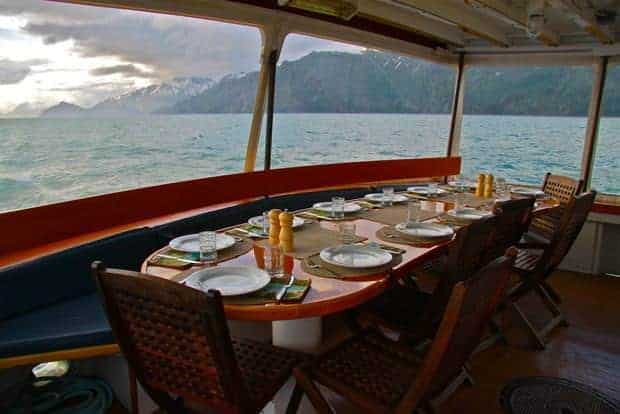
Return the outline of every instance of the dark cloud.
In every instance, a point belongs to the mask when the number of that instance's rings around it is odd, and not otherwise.
[[[47,61],[39,59],[23,61],[14,61],[7,59],[0,59],[0,85],[16,84],[20,82],[28,76],[32,71],[31,67],[47,63]]]
[[[90,70],[89,73],[94,76],[105,76],[115,74],[120,74],[125,75],[129,77],[140,77],[149,78],[151,75],[132,64],[124,64],[122,65],[118,65],[101,67]]]
[[[259,66],[260,45],[261,41],[258,29],[244,26],[221,23],[202,19],[84,6],[70,5],[39,0],[1,0],[0,14],[21,16],[29,22],[24,29],[27,33],[41,37],[46,44],[53,44],[71,39],[75,42],[75,48],[81,54],[88,57],[115,56],[128,63],[139,63],[150,66],[160,78],[179,76],[208,76],[216,78],[231,73],[255,71]],[[349,46],[307,37],[297,36],[287,39],[283,58],[297,58],[313,50],[326,48],[348,50]]]

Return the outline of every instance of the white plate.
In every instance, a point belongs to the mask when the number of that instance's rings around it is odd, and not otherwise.
[[[391,262],[392,258],[391,254],[383,250],[366,246],[350,245],[341,245],[343,246],[331,247],[324,249],[320,252],[320,258],[326,262],[334,265],[351,268],[371,268],[381,266]]]
[[[511,191],[512,193],[520,195],[533,197],[540,198],[545,196],[545,194],[542,190],[529,188],[512,188]]]
[[[375,202],[383,202],[384,200],[384,195],[381,193],[372,193],[371,194],[367,194],[364,198],[370,201]],[[409,200],[409,198],[404,195],[400,194],[394,194],[392,198],[392,202],[397,203],[405,202]]]
[[[184,252],[193,253],[199,253],[200,251],[199,234],[191,234],[175,238],[170,241],[169,245],[172,249]],[[217,233],[216,240],[216,249],[219,251],[235,245],[235,241],[234,237],[223,233]]]
[[[210,289],[218,290],[222,296],[232,296],[250,293],[259,290],[268,284],[271,279],[267,272],[258,268],[247,266],[223,266],[221,267],[211,267],[202,269],[193,273],[185,280],[185,284],[190,287],[206,292]]]
[[[475,189],[476,187],[476,183],[471,182],[467,181],[449,181],[448,184],[449,186],[457,188],[461,187],[462,188]]]
[[[436,191],[432,191],[428,186],[415,186],[411,187],[408,187],[407,190],[409,192],[418,194],[423,195],[437,195],[447,193],[447,191],[441,188],[437,188]]]
[[[262,228],[263,217],[261,216],[257,216],[250,218],[248,221],[249,224],[256,227]],[[293,225],[292,223],[293,228],[297,228],[305,224],[305,220],[303,219],[295,216],[293,220]],[[267,228],[269,228],[269,223],[268,221]]]
[[[423,239],[434,239],[451,237],[454,233],[454,231],[451,227],[444,225],[432,223],[413,223],[409,225],[406,223],[400,223],[395,226],[396,230],[408,236]]]
[[[313,209],[324,212],[328,213],[332,213],[332,202],[321,202],[313,205]],[[361,206],[355,203],[344,203],[344,213],[347,214],[358,212],[362,209]]]
[[[457,219],[472,221],[473,220],[478,220],[482,218],[491,216],[493,214],[488,211],[479,210],[472,208],[465,208],[458,210],[452,209],[447,212],[448,215]]]

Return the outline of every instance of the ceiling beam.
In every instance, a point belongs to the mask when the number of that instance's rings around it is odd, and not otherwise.
[[[489,21],[489,19],[473,10],[467,10],[457,3],[453,3],[442,0],[379,0],[385,3],[400,7],[407,10],[412,10],[442,22],[454,25],[466,32],[489,41],[499,46],[508,47],[511,43],[501,27]]]
[[[464,0],[464,2],[488,15],[499,19],[519,29],[525,31],[529,36],[531,32],[531,35],[541,42],[549,46],[558,46],[560,43],[559,35],[547,27],[538,28],[535,33],[532,33],[529,23],[528,14],[527,10],[514,7],[502,0]]]
[[[385,7],[385,3],[380,0],[366,0],[359,3],[359,14],[363,15],[369,18],[377,19],[398,25],[409,30],[413,30],[428,36],[433,37],[454,46],[463,47],[465,44],[465,37],[463,31],[453,25],[440,22],[426,17],[415,11],[408,10],[401,8]]]
[[[599,40],[602,44],[611,44],[615,41],[613,33],[607,28],[597,23],[593,8],[579,8],[573,1],[563,0],[546,0],[552,7],[557,9],[568,15],[569,18],[576,24]]]

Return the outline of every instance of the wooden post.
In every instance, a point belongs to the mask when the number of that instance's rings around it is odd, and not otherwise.
[[[268,64],[268,86],[267,90],[268,94],[265,140],[264,170],[271,170],[272,141],[274,110],[275,96],[275,81],[277,68],[278,52],[279,51],[275,50],[270,53]]]
[[[601,107],[607,71],[608,61],[608,56],[602,56],[595,65],[594,75],[591,98],[589,108],[588,119],[582,159],[581,172],[581,177],[584,181],[584,190],[590,189],[591,185],[592,173],[597,142],[601,111]]]
[[[460,151],[461,128],[463,113],[464,91],[464,72],[465,68],[464,63],[464,55],[462,52],[459,57],[456,74],[451,114],[451,118],[447,151],[447,156],[458,156]]]

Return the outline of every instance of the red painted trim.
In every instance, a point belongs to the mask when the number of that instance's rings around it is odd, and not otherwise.
[[[592,208],[592,212],[604,214],[616,215],[620,215],[620,205],[605,204],[599,203],[595,203]]]
[[[9,212],[0,214],[0,233],[11,237],[0,237],[0,251],[2,255],[113,227],[214,205],[270,195],[312,190],[330,187],[337,187],[450,175],[459,174],[461,161],[459,157],[411,159],[360,162],[286,168],[206,178],[130,190]]]

